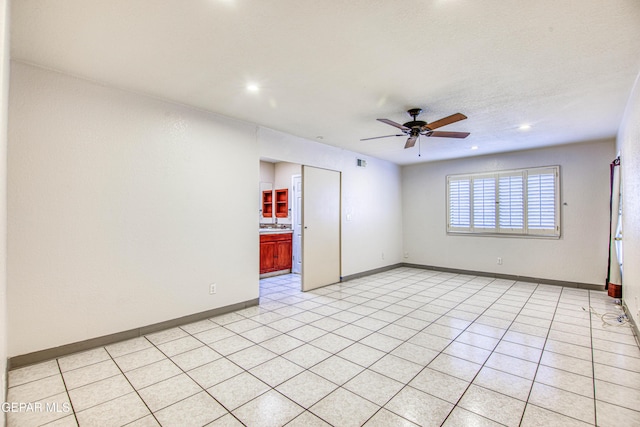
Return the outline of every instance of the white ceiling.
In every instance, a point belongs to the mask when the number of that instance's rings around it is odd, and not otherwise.
[[[631,88],[640,68],[640,1],[636,0],[319,0],[12,0],[11,59],[43,66],[113,86],[164,98],[401,164],[518,150],[615,136]],[[404,151],[404,136],[361,142],[361,138],[394,134],[397,130],[374,119],[386,118],[403,123],[409,119],[405,111],[413,106],[425,109],[420,119],[430,122],[460,111],[470,118],[439,130],[472,132],[467,139],[421,138],[422,157],[418,157],[418,146]],[[245,89],[250,82],[260,85],[256,93]],[[533,127],[527,131],[517,130],[525,122]]]

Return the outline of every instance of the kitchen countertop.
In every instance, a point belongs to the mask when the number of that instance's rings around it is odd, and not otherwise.
[[[293,233],[293,230],[289,228],[283,229],[285,228],[260,228],[259,231],[260,234],[280,234]]]

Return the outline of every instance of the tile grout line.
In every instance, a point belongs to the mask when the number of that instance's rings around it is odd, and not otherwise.
[[[198,386],[201,390],[191,395],[185,397],[176,401],[165,407],[158,410],[159,411],[163,409],[167,408],[192,397],[200,393],[204,392],[217,402],[226,412],[226,413],[218,417],[211,421],[211,423],[223,417],[228,414],[238,421],[244,425],[224,404],[217,399],[204,387],[196,380],[190,375],[188,371],[186,371],[176,363],[173,360],[171,356],[169,356],[157,346],[163,344],[170,342],[175,341],[182,338],[178,338],[171,340],[167,341],[157,345],[150,340],[145,336],[145,337],[151,344],[155,348],[163,354],[166,358],[168,360],[179,369],[181,373],[163,380],[159,381],[153,384],[157,384],[161,382],[178,376],[184,374]],[[203,347],[211,348],[207,344],[200,340],[189,332],[185,330],[181,327],[177,327],[186,333],[191,337],[203,344]],[[217,352],[215,353],[220,355],[221,358],[190,369],[193,370],[199,368],[200,366],[204,366],[209,363],[222,359],[228,360],[231,363],[235,363],[224,355],[223,355]],[[224,380],[219,383],[213,385],[209,388],[214,387],[214,386],[242,374],[240,373]],[[172,357],[185,353],[194,349],[186,351],[182,353],[178,353]],[[239,366],[243,371],[248,372],[241,367]],[[218,325],[218,327],[223,327],[223,325]],[[157,418],[156,419],[160,425],[161,425]],[[260,396],[264,394],[263,392]],[[155,419],[155,414],[153,413]],[[216,351],[212,349],[214,352]],[[149,366],[150,365],[144,365]]]
[[[227,381],[240,375],[245,372],[258,380],[266,384],[270,389],[252,398],[246,402],[234,409],[235,410],[241,407],[267,393],[270,391],[274,391],[281,395],[287,399],[292,400],[278,392],[275,388],[260,379],[246,369],[239,365],[235,362],[227,357],[230,355],[235,354],[245,349],[242,349],[226,355],[216,352],[218,354],[221,356],[218,360],[224,359],[233,364],[243,371],[224,380],[212,385],[210,388],[223,383]],[[161,352],[162,352],[164,356],[177,366],[180,371],[185,374],[199,386],[202,390],[192,395],[184,398],[176,402],[173,402],[170,406],[174,404],[189,398],[203,391],[207,393],[210,396],[227,411],[228,415],[229,414],[244,425],[232,412],[232,410],[230,410],[221,402],[214,397],[210,392],[196,381],[189,373],[190,372],[185,371],[172,360],[170,356],[166,355],[158,346],[151,342],[151,344]],[[181,329],[190,336],[202,343],[204,348],[205,347],[211,348],[210,345],[202,341],[189,332],[184,330],[185,329],[179,328]],[[228,330],[238,336],[241,336],[241,334],[226,328],[224,324],[217,324],[214,322],[212,322],[218,326],[213,326],[216,327],[221,327]],[[180,339],[186,337],[178,338],[161,343],[163,344]],[[266,361],[256,365],[256,367],[268,362]],[[201,366],[205,366],[207,363],[203,364],[205,365],[201,365],[192,369],[196,369]],[[192,349],[178,354],[182,354],[194,349]],[[253,345],[258,345],[258,343],[252,342]],[[293,401],[297,405],[302,407],[302,406]],[[281,355],[276,355],[276,357],[281,357]],[[236,322],[231,322],[227,324],[235,323]],[[216,418],[216,420],[222,417],[223,416]],[[275,357],[271,359],[268,360],[273,360]],[[211,349],[214,351],[216,349]],[[174,376],[169,378],[174,378]],[[227,338],[224,338],[219,341]],[[215,362],[213,361],[208,363]],[[253,369],[254,367],[250,368]]]
[[[429,326],[436,323],[436,321],[440,319],[446,315],[450,311],[457,307],[470,298],[478,293],[487,286],[494,281],[490,281],[482,287],[446,312],[442,314],[431,322],[429,324],[419,331],[419,333],[421,332]],[[399,391],[389,398],[385,404],[368,419],[370,419],[383,409],[385,405],[389,402],[395,397],[406,387],[413,387],[408,384],[415,379],[421,373],[428,367],[431,362],[430,362],[418,372],[407,382],[403,386]],[[448,345],[438,352],[438,353],[431,361],[435,360],[439,356],[440,356],[444,351],[451,343],[455,341],[455,337]],[[428,304],[447,294],[445,293],[434,299],[428,303],[424,304],[423,307]],[[443,421],[443,424],[456,406],[455,404],[447,416]],[[471,322],[461,333],[465,331],[473,322]],[[400,417],[405,419],[407,419],[396,413],[392,412]],[[456,289],[469,281],[463,283],[459,286],[453,289]],[[482,314],[478,314],[477,318]],[[408,340],[404,341],[408,343]],[[460,335],[459,333],[456,337]],[[470,279],[470,281],[474,279]],[[386,410],[390,411],[389,409]]]
[[[593,342],[593,326],[592,322],[593,320],[591,308],[591,291],[589,291],[588,295],[589,313],[588,311],[589,319],[589,329],[590,333],[589,335],[591,347],[591,362],[592,376],[593,396],[594,418],[594,425],[597,425],[598,416],[597,411],[597,402],[596,385],[595,364],[595,360]]]
[[[384,406],[394,398],[406,387],[410,387],[415,389],[416,388],[408,384],[412,381],[426,369],[428,368],[432,361],[442,354],[447,354],[443,352],[451,345],[451,343],[455,342],[455,337],[450,343],[441,350],[438,353],[428,364],[421,369],[408,381],[404,384],[402,388],[388,399],[385,405],[381,405],[380,409],[377,410],[369,419],[369,420],[384,408]],[[492,283],[494,282],[492,281],[485,284],[475,292],[471,294],[464,300],[452,307],[446,312],[442,314],[436,319],[429,324],[429,325],[424,327],[420,332],[425,329],[432,324],[435,324],[435,322],[445,316],[446,314],[460,305],[477,294],[482,290]],[[450,415],[453,410],[458,406],[456,402],[445,418],[442,422],[442,425]],[[456,336],[456,338],[464,332],[470,326],[475,322],[471,322],[468,326],[461,330],[461,333]],[[515,282],[510,286],[506,290],[502,292],[501,296],[505,294],[516,282]],[[404,419],[407,419],[398,414],[388,409],[387,410],[397,415]],[[456,289],[468,282],[469,281],[462,283],[454,289]],[[482,313],[486,312],[493,303],[487,307]],[[430,303],[436,300],[442,296],[434,299]],[[476,318],[476,319],[483,314],[480,313]],[[436,396],[433,396],[437,398],[437,399],[444,400]],[[471,382],[470,382],[468,387],[470,386]],[[444,402],[451,403],[446,401]],[[470,281],[474,279],[470,279]],[[407,340],[404,341],[407,342]],[[458,328],[453,328],[456,329]],[[386,353],[389,354],[391,353]],[[451,356],[454,357],[456,356]],[[422,390],[417,390],[420,391]],[[430,393],[425,393],[428,394]]]
[[[103,347],[107,354],[109,355],[110,359],[118,369],[127,382],[131,387],[148,410],[150,414],[155,420],[159,425],[161,425],[159,421],[156,417],[154,413],[149,407],[146,402],[139,393],[137,389],[133,385],[128,378],[125,373],[106,347]],[[145,417],[145,416],[132,421],[126,424],[129,424]],[[147,338],[146,335],[142,337],[153,345]],[[116,399],[111,399],[114,400]]]
[[[310,368],[319,364],[333,356],[337,356],[337,353],[330,353],[332,355],[312,365],[308,368],[305,367],[284,357],[284,355],[301,347],[308,344],[314,347],[310,342],[305,342],[301,345],[293,348],[285,352],[280,354],[274,353],[276,356],[251,368],[252,369],[267,363],[272,360],[276,359],[277,357],[281,357],[293,364],[302,368],[302,371],[287,379],[283,381],[274,387],[268,384],[271,390],[277,393],[295,404],[303,409],[303,411],[290,420],[285,423],[285,425],[292,423],[296,419],[303,415],[304,413],[308,412],[314,416],[330,425],[332,424],[318,415],[310,411],[310,408],[321,400],[315,402],[311,405],[308,408],[290,398],[282,393],[275,388],[301,375],[306,372],[310,372],[315,375],[319,375],[310,370]],[[292,337],[286,333],[301,328],[308,325],[313,322],[308,323],[304,323],[304,325],[297,327],[286,332],[277,331],[282,335],[286,335],[292,338],[297,339],[296,337]],[[242,404],[241,407],[252,401],[263,395],[268,392],[265,392]],[[260,345],[263,342],[268,341],[272,338],[270,338],[260,343],[255,343],[253,344],[270,351],[272,351]],[[248,369],[244,371],[248,373],[256,378],[260,381],[264,382],[259,378],[252,374]],[[317,338],[327,335],[330,331],[322,330],[326,333]],[[332,393],[342,386],[336,384],[337,388],[330,392]],[[319,377],[335,384],[333,382],[321,376]],[[293,304],[287,304],[288,307],[299,303]],[[323,307],[329,304],[322,304]],[[261,325],[266,326],[266,323]],[[344,310],[341,309],[339,312]],[[308,311],[313,311],[311,310],[305,310]]]
[[[399,390],[390,397],[387,400],[384,405],[380,405],[375,402],[373,402],[365,397],[355,393],[343,387],[345,385],[339,385],[338,388],[341,388],[348,392],[352,393],[359,397],[364,399],[380,407],[368,418],[367,418],[363,424],[365,424],[378,414],[378,413],[384,409],[396,415],[401,418],[410,422],[411,421],[404,417],[390,410],[385,408],[385,405],[389,402],[403,390],[407,387],[410,387],[409,383],[425,369],[426,369],[426,365],[416,373],[412,378],[407,381],[403,383],[399,381],[384,374],[374,371],[373,372],[377,373],[383,376],[392,380],[400,382],[403,386]],[[440,314],[437,318],[433,320],[427,325],[422,328],[415,333],[409,338],[405,340],[400,344],[389,351],[385,352],[385,356],[380,357],[376,362],[372,363],[369,367],[365,367],[365,370],[367,370],[376,363],[380,360],[388,355],[392,355],[391,352],[396,349],[403,344],[408,342],[408,341],[419,333],[420,333],[433,324],[437,324],[435,322],[446,315],[447,312]],[[450,292],[449,291],[442,294],[437,297],[432,299],[428,302],[421,305],[420,308],[415,308],[411,311],[392,322],[387,322],[388,324],[387,326],[400,320],[401,318],[410,317],[409,314],[422,308]],[[438,283],[433,283],[433,285],[426,289],[427,290],[443,284],[452,278],[450,278]],[[488,284],[485,284],[484,286],[466,298],[465,300],[476,294]],[[408,297],[398,300],[400,301],[408,299],[412,296],[414,296],[419,293],[424,292],[423,290],[419,292],[415,293]],[[462,283],[454,288],[452,289],[456,289],[469,281]],[[366,344],[360,343],[361,339],[353,343],[359,343],[366,346]],[[458,304],[451,308],[449,311],[454,308],[462,303],[458,303]],[[395,282],[392,281],[385,284],[388,285]],[[399,302],[397,301],[388,305],[396,304]],[[375,332],[385,328],[385,327],[377,329]],[[384,309],[383,307],[377,311],[383,311]],[[334,356],[340,357],[336,352]],[[350,378],[345,384],[349,382],[349,381],[354,378]],[[440,355],[444,349],[437,354]],[[412,285],[408,285],[404,287],[411,286]],[[405,361],[407,359],[401,358]],[[396,281],[402,280],[401,278]],[[353,344],[347,347],[347,348],[353,345]],[[468,281],[473,280],[472,278]],[[363,337],[362,339],[367,338]],[[418,282],[414,282],[414,284],[416,283]],[[366,335],[368,336],[372,334]],[[436,356],[435,355],[434,360]],[[431,276],[434,277],[436,276]],[[452,276],[455,277],[457,276]],[[383,295],[385,294],[380,294]],[[433,313],[436,314],[438,313]],[[375,349],[378,350],[380,349]],[[398,357],[400,356],[395,356]],[[416,362],[411,362],[414,363]]]
[[[559,303],[559,299],[557,299],[556,302],[556,311]],[[446,282],[446,280],[443,282],[437,283],[433,285],[436,286],[445,282]],[[296,302],[294,303],[290,303],[287,305],[294,305],[299,303],[300,302]],[[388,282],[383,284],[383,286],[387,286],[388,284],[393,282]],[[393,323],[398,320],[400,319],[396,319],[395,321],[391,322],[386,322],[389,324]],[[439,316],[439,318],[440,318],[446,314],[448,313],[444,313]],[[534,293],[531,293],[528,299],[530,299],[533,294]],[[456,306],[453,306],[449,311],[453,310]],[[436,320],[433,320],[430,324],[434,324]],[[325,330],[326,334],[333,331],[327,331]],[[340,311],[346,311],[349,309],[343,309]],[[314,322],[306,322],[307,325]],[[546,334],[548,335],[550,328],[550,326]],[[378,331],[384,328],[379,328],[375,331]],[[408,299],[411,297],[410,296],[404,298],[404,299]],[[420,307],[424,307],[424,305],[428,304],[427,302]],[[429,302],[429,303],[436,299],[438,299],[437,298],[433,299]],[[349,298],[349,296],[347,297],[341,298],[344,299]],[[524,308],[524,305],[523,305],[520,311]],[[376,311],[380,311],[384,309],[379,309]],[[406,315],[402,316],[400,318],[408,316]],[[409,283],[406,287],[411,286]],[[396,303],[402,300],[402,299],[395,302]],[[528,335],[527,333],[523,333],[524,335]],[[390,352],[386,352],[386,354],[390,354]],[[333,355],[337,355],[337,353],[333,353]],[[266,326],[267,325],[263,323],[262,325]],[[515,318],[513,322],[512,320],[512,325],[515,320]],[[361,305],[365,303],[362,303],[358,305]],[[361,318],[363,317],[367,317],[365,316],[361,316]],[[353,323],[357,321],[355,321],[350,322]],[[278,355],[282,357],[282,354]],[[416,310],[415,308],[412,312]],[[432,285],[431,287],[429,289],[433,287]],[[504,294],[506,291],[502,293]],[[471,297],[467,297],[467,299],[469,298]],[[323,305],[327,305],[329,304],[325,304]],[[428,325],[424,327],[426,328]],[[485,286],[483,287],[486,287],[486,283]],[[415,295],[416,293],[412,294]],[[286,333],[287,332],[283,333],[286,334]],[[407,340],[404,341],[407,342]],[[402,279],[397,279],[400,280]],[[325,294],[328,295],[330,294]],[[390,303],[393,304],[395,303]],[[374,312],[370,313],[371,314]],[[291,331],[286,331],[289,332]]]
[[[467,299],[479,292],[488,285],[486,284],[484,284],[482,288],[480,288],[473,294],[467,297]],[[299,303],[297,302],[293,303],[289,303],[289,305],[295,305]],[[458,287],[459,287],[465,283],[466,283],[469,281],[462,283],[454,289],[455,289]],[[441,315],[440,314],[439,318],[443,317],[443,316],[448,313],[445,313]],[[457,305],[453,307],[448,311],[454,310],[453,309],[458,306]],[[405,299],[409,299],[411,297],[409,296],[407,297],[403,298]],[[339,387],[343,387],[338,384],[335,384]],[[337,353],[332,354],[335,355],[339,357]],[[435,320],[430,323],[434,323],[437,321]],[[378,331],[384,328],[380,328],[376,331]],[[405,317],[408,315],[405,315],[400,318]],[[387,354],[392,354],[389,352],[387,352]],[[397,301],[396,302],[396,303],[400,301],[403,301],[401,300]],[[414,309],[411,312],[415,311],[415,307]],[[351,323],[355,322],[356,321],[352,321]],[[292,330],[299,329],[297,328],[296,328]],[[301,326],[300,327],[300,328],[304,326],[305,325]],[[407,340],[403,341],[406,342],[407,342]],[[503,292],[503,293],[504,294],[506,291]],[[325,334],[327,333],[329,332],[325,332]],[[457,304],[460,305],[461,303]],[[399,320],[398,318],[396,321]],[[298,373],[296,376],[299,375]],[[432,299],[431,303],[433,301]],[[440,282],[443,283],[445,282]],[[411,285],[406,285],[409,286]],[[347,309],[343,310],[344,311]],[[390,322],[393,323],[395,322]],[[286,331],[289,332],[291,331]],[[366,366],[365,368],[367,369]],[[304,369],[307,370],[309,369]],[[392,283],[391,281],[390,283]],[[489,283],[491,283],[490,281]],[[415,295],[414,293],[413,295]],[[325,305],[327,305],[326,303]],[[381,310],[383,310],[382,308]],[[416,333],[418,333],[417,331]],[[257,342],[256,344],[258,344]],[[280,356],[282,356],[281,354]],[[319,363],[321,363],[320,361]],[[466,302],[466,299],[465,300]],[[426,329],[426,326],[425,327]]]
[[[56,359],[56,365],[58,368],[61,379],[62,379],[65,390],[65,392],[69,401],[71,407],[71,411],[78,426],[80,425],[78,420],[77,418],[77,414],[74,408],[73,402],[72,402],[66,382],[60,366],[59,359]]]
[[[242,373],[246,373],[252,376],[252,377],[265,384],[270,388],[247,401],[232,410],[235,410],[257,399],[270,391],[274,391],[284,398],[292,402],[296,405],[301,407],[303,410],[303,412],[308,411],[308,409],[299,404],[277,390],[276,391],[276,387],[272,386],[250,372],[250,369],[254,369],[256,367],[264,364],[278,357],[283,357],[282,354],[276,354],[276,356],[253,367],[249,369],[246,369],[235,362],[231,359],[228,358],[228,356],[238,353],[244,349],[242,349],[225,355],[215,352],[221,355],[221,359],[227,360],[228,362],[233,364],[243,371],[226,379],[211,386],[210,388],[214,387],[240,375],[242,375]],[[224,404],[214,397],[207,389],[203,387],[193,379],[189,373],[185,371],[179,366],[177,367],[190,378],[196,382],[200,387],[226,410],[228,414],[232,416],[242,424],[245,424],[235,416],[231,410],[227,408]],[[238,333],[227,328],[225,328],[225,325],[217,324],[217,327],[221,327],[226,329],[238,336],[242,336],[241,333]],[[187,331],[184,331],[188,334],[200,342],[205,346],[211,348],[209,345],[200,340],[196,337]],[[302,367],[303,371],[284,381],[283,383],[294,377],[299,375],[307,370]],[[253,346],[258,346],[260,344],[252,341]],[[280,332],[280,335],[284,335],[285,333]],[[236,323],[237,322],[231,322],[227,324]],[[167,358],[171,359],[170,357],[165,355]],[[261,324],[262,327],[267,325]],[[157,349],[162,352],[159,348]],[[271,350],[264,348],[269,351]],[[245,317],[247,319],[251,319],[246,317]],[[252,329],[257,329],[257,327]],[[242,332],[247,332],[246,330]],[[251,347],[246,347],[246,349]],[[169,342],[174,340],[170,340]],[[281,383],[277,385],[281,385]],[[176,403],[178,402],[174,402],[174,404]],[[296,416],[294,419],[298,417]],[[300,365],[295,364],[298,366]],[[214,351],[216,350],[212,349]],[[296,362],[290,362],[295,363]],[[205,365],[200,365],[203,366]],[[220,418],[220,417],[215,420]]]
[[[553,315],[550,321],[549,327],[540,353],[540,357],[537,362],[535,371],[529,391],[525,404],[525,408],[521,417],[519,424],[520,427],[524,418],[524,414],[529,403],[535,382],[541,362],[545,350],[546,344],[549,338],[553,324],[554,319],[557,312],[558,307],[560,300],[562,296],[562,289],[557,298],[556,304]],[[544,408],[552,412],[556,412],[548,409]],[[532,402],[531,405],[536,406]],[[568,416],[564,414],[560,414],[560,415]]]
[[[539,284],[536,284],[535,288],[533,289],[520,309],[503,333],[497,343],[491,351],[489,355],[481,365],[474,377],[469,381],[467,386],[460,396],[447,416],[442,422],[441,425],[443,425],[449,417],[455,408],[459,407],[463,409],[459,404],[464,396],[470,388],[474,381],[485,366],[490,357],[494,354],[495,350],[509,329],[515,322],[515,321],[526,305],[539,287]],[[519,282],[514,281],[512,285],[506,290],[501,294],[503,295],[515,286]],[[495,304],[495,300],[490,306],[485,309],[482,313],[485,313],[489,308]],[[484,418],[490,419],[482,415],[471,411],[469,411]],[[497,393],[504,395],[504,393],[496,392]],[[492,419],[490,420],[494,422],[498,422]],[[520,416],[521,420],[523,415]],[[526,407],[526,401],[525,403],[525,409]],[[523,412],[524,415],[524,409]]]
[[[354,363],[354,362],[348,360],[341,357],[338,353],[352,346],[357,343],[359,343],[368,347],[370,346],[367,345],[359,342],[361,340],[385,327],[381,327],[383,328],[379,328],[357,341],[355,341],[351,344],[335,353],[331,353],[331,356],[328,357],[317,363],[313,365],[309,368],[306,368],[302,367],[304,370],[298,374],[296,374],[293,378],[297,376],[302,374],[303,372],[308,371],[316,375],[313,371],[310,371],[310,368],[319,364],[331,357],[335,356],[347,361],[347,362]],[[377,403],[373,402],[372,402],[368,399],[364,397],[354,393],[344,387],[344,385],[345,384],[355,377],[348,379],[344,384],[339,384],[336,383],[329,379],[328,379],[321,376],[320,377],[332,383],[338,387],[330,393],[330,394],[335,392],[336,390],[341,389],[345,390],[347,392],[352,393],[359,397],[364,399],[380,407],[380,408],[373,413],[370,418],[367,419],[367,421],[376,414],[382,409],[384,405],[378,405]],[[326,422],[328,422],[329,421],[325,420],[317,414],[313,412],[309,411],[309,407],[304,409],[307,411],[311,412],[314,416],[316,416]],[[378,361],[385,357],[387,355],[391,354],[392,349],[391,351],[384,352],[385,356],[382,356],[376,360]],[[369,369],[371,365],[375,364],[377,362],[373,362],[369,367],[363,367],[364,369],[359,373],[356,376],[365,371]],[[431,324],[435,322],[435,320],[431,322],[431,323],[415,333],[413,336],[420,332]],[[347,325],[353,325],[353,323],[361,319],[356,320],[351,322],[347,322],[346,325],[340,326],[343,327]],[[387,326],[392,323],[393,323],[401,318],[405,317],[409,314],[402,316],[394,321],[392,322],[387,322],[388,324]],[[369,314],[372,314],[379,311],[383,311],[384,309],[385,308],[381,308]],[[436,285],[446,282],[446,279],[445,281],[437,284],[434,284],[434,286],[430,286],[428,289],[432,288]],[[372,371],[389,378],[391,377],[389,377],[383,374],[378,373],[377,371]],[[340,311],[346,311],[353,307],[351,307],[347,309],[343,309]],[[315,345],[314,345],[309,342],[304,344],[310,344],[311,345],[315,347]],[[405,383],[401,389],[405,387],[408,383]],[[357,306],[365,303],[360,303],[362,304],[356,304],[353,306]],[[382,351],[373,347],[370,347],[376,350],[380,351]],[[420,307],[424,307],[424,305],[428,304],[427,302]],[[412,312],[417,310],[417,308],[410,311]],[[283,382],[283,383],[290,380],[291,378],[288,379]],[[387,306],[397,303],[397,301],[395,303],[391,303]],[[409,340],[404,340],[403,343],[405,343]],[[393,398],[393,397],[389,398],[387,402]],[[320,401],[315,402],[312,406],[319,402]],[[386,284],[384,285],[388,285],[389,283],[393,283],[393,281]],[[444,314],[438,317],[438,318],[442,317]],[[362,367],[362,365],[355,364],[357,365]],[[408,300],[409,297],[404,298]],[[397,346],[393,348],[397,348],[400,344]],[[361,318],[364,317],[368,317],[366,316],[362,316]],[[398,380],[396,380],[392,378],[391,379],[396,381]],[[354,341],[348,338],[346,338],[352,341]],[[402,280],[400,279],[399,279],[395,281]],[[400,418],[407,419],[403,417],[402,417]],[[325,333],[323,336],[326,335]],[[329,295],[331,294],[326,294]],[[383,295],[385,294],[380,294]],[[430,301],[431,302],[434,300]],[[327,305],[329,304],[324,304]],[[328,331],[327,334],[329,333]],[[345,338],[347,337],[342,337]],[[291,351],[294,349],[290,350]],[[405,360],[407,359],[402,359]],[[319,400],[321,401],[322,399]]]

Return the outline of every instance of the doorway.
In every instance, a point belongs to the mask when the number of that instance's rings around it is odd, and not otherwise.
[[[260,163],[260,197],[262,210],[264,206],[263,196],[265,192],[288,189],[288,215],[275,218],[260,211],[261,242],[265,234],[287,234],[286,229],[290,228],[291,238],[289,245],[289,272],[300,275],[301,289],[304,291],[339,282],[341,277],[341,172],[307,166],[289,162],[263,159]],[[261,278],[281,274],[285,271],[264,272],[262,258],[268,258],[266,245],[260,244],[261,269]],[[272,258],[284,258],[272,254]]]

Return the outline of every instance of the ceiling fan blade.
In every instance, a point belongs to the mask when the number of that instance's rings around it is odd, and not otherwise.
[[[466,116],[460,113],[457,113],[441,119],[434,122],[429,123],[423,126],[423,130],[433,130],[446,125],[459,121],[463,120],[467,118]]]
[[[409,137],[404,147],[405,149],[410,148],[414,146],[418,138],[418,136],[413,136]]]
[[[404,136],[404,134],[398,134],[394,135],[391,135],[375,137],[360,139],[360,141],[363,141],[376,139],[392,137]]]
[[[381,122],[385,123],[400,129],[404,131],[409,131],[410,129],[401,124],[395,122],[388,119],[384,119],[378,118],[377,120]]]
[[[459,139],[466,138],[471,133],[467,132],[458,132],[438,131],[432,131],[434,132],[430,132],[426,133],[426,136],[431,137],[435,137],[456,138],[461,138]]]

